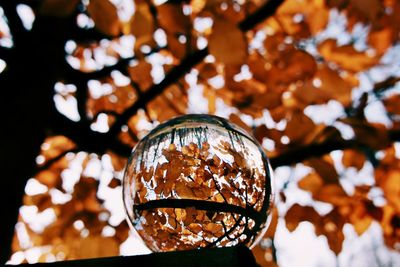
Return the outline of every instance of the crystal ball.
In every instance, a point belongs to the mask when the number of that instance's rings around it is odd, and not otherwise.
[[[138,234],[149,249],[155,252],[166,251],[186,250],[207,247],[223,247],[244,244],[251,248],[259,241],[267,229],[270,219],[270,212],[273,201],[273,187],[271,167],[267,158],[258,142],[242,129],[222,118],[210,115],[197,115],[193,114],[175,118],[156,127],[136,145],[127,163],[123,184],[123,195],[129,226]]]

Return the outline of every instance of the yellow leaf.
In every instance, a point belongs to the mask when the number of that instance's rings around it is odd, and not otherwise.
[[[359,236],[361,235],[368,229],[372,222],[372,218],[368,216],[366,216],[362,218],[359,218],[353,222],[353,226],[356,232]]]
[[[216,93],[214,89],[208,86],[205,86],[204,89],[204,95],[207,99],[208,103],[208,113],[210,114],[214,114],[216,111]]]
[[[210,53],[215,57],[217,61],[227,64],[233,64],[239,65],[245,63],[247,56],[247,43],[244,35],[239,29],[236,25],[228,21],[222,19],[216,18],[214,21],[212,32],[209,38],[209,49]]]
[[[112,36],[116,36],[120,33],[121,27],[118,16],[116,7],[108,0],[91,0],[87,8],[89,14],[95,23],[95,27],[104,34]]]

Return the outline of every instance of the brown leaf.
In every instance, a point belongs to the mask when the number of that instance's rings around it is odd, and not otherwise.
[[[285,135],[289,137],[291,143],[295,143],[300,141],[308,134],[314,129],[315,125],[311,119],[306,116],[303,112],[299,111],[295,111],[291,113],[290,118],[288,121],[285,131],[284,130]]]
[[[396,207],[397,211],[400,211],[400,172],[399,168],[394,170],[390,170],[387,174],[387,176],[383,185],[382,184],[382,188],[385,194],[386,200],[390,203],[395,207]]]
[[[184,14],[181,4],[167,3],[157,6],[158,18],[161,27],[163,27],[168,33],[175,34],[179,33],[184,34],[189,31],[191,26],[189,17]]]
[[[361,235],[368,229],[372,222],[372,217],[369,216],[364,206],[360,203],[356,203],[356,205],[353,205],[353,209],[351,215],[350,213],[349,219],[358,235]]]
[[[393,95],[384,100],[383,102],[388,112],[393,114],[400,115],[400,94],[395,94],[397,95]]]
[[[121,180],[116,178],[113,178],[108,185],[108,187],[113,188],[117,188],[115,187],[121,186]]]
[[[77,202],[78,207],[77,210],[85,210],[91,212],[99,212],[102,208],[99,200],[96,196],[99,182],[93,178],[88,178],[82,177],[79,181],[74,187],[73,197]]]
[[[343,165],[348,168],[349,167],[354,167],[358,170],[361,170],[366,160],[365,154],[359,151],[355,150],[344,150],[343,152],[343,156],[342,161]]]
[[[298,204],[294,204],[294,205],[290,207],[285,216],[285,220],[287,229],[291,232],[292,232],[296,229],[300,222],[304,221],[308,221],[313,224],[316,224],[320,219],[320,215],[315,211],[313,207],[307,206],[302,206]]]
[[[45,185],[50,188],[53,188],[61,182],[61,176],[59,172],[52,170],[44,170],[35,175],[35,178],[41,183]]]
[[[281,86],[287,86],[298,81],[304,81],[308,79],[312,78],[317,70],[317,65],[315,60],[313,56],[306,52],[301,50],[295,49],[291,46],[288,46],[274,53],[271,51],[273,57],[275,53],[277,57],[277,62],[270,62],[266,65],[268,66],[268,70],[265,78],[268,88],[275,89]],[[265,42],[266,42],[271,38],[267,38]]]
[[[324,1],[308,1],[288,0],[283,3],[278,10],[277,15],[277,19],[285,30],[287,32],[292,35],[302,37],[307,37],[310,33],[315,34],[324,29],[328,21],[329,17],[329,11],[326,7]],[[304,17],[300,22],[295,20],[293,17],[300,14]]]
[[[317,227],[316,232],[319,236],[321,234],[326,236],[330,248],[337,256],[341,252],[344,239],[343,228],[345,221],[344,219],[336,209],[334,209],[323,217],[318,228]]]
[[[378,0],[351,0],[350,2],[351,8],[351,12],[360,19],[374,24],[379,17],[384,11],[382,1]]]
[[[154,30],[154,22],[153,17],[151,13],[147,4],[140,4],[136,6],[136,11],[131,19],[130,24],[130,32],[137,38],[143,38],[148,39],[152,38],[152,37]]]
[[[349,71],[354,72],[358,72],[369,68],[376,64],[378,60],[376,57],[370,56],[365,52],[361,52],[356,50],[353,45],[338,46],[335,40],[329,39],[323,42],[318,46],[318,50],[321,54],[326,60],[331,61],[337,64],[342,68]]]
[[[390,46],[392,45],[394,32],[392,28],[388,27],[384,27],[384,28],[370,32],[368,36],[368,43],[374,48],[378,55],[383,55]]]
[[[330,94],[320,88],[316,87],[312,84],[312,81],[307,81],[303,84],[296,87],[292,94],[299,104],[304,104],[304,106],[312,105],[323,104],[329,101],[331,98]]]
[[[186,47],[187,47],[186,43],[181,43],[178,38],[173,34],[167,34],[167,37],[168,47],[170,50],[173,56],[177,58],[178,59],[182,59],[185,57],[186,53]]]
[[[148,88],[153,84],[153,79],[151,75],[152,65],[146,61],[144,60],[140,60],[137,64],[128,68],[129,75],[131,79],[139,85],[141,90],[144,91]]]
[[[313,172],[307,175],[298,182],[298,186],[302,189],[310,192],[314,194],[315,193],[322,187],[324,182],[322,178],[316,173]]]
[[[87,8],[88,13],[95,23],[96,28],[103,33],[107,35],[114,36],[119,35],[121,29],[119,20],[116,7],[108,0],[91,0]]]
[[[45,0],[40,2],[39,10],[40,14],[49,16],[62,17],[66,17],[70,15],[76,10],[77,6],[80,1],[78,0]]]
[[[339,73],[333,70],[326,66],[320,66],[316,74],[316,78],[320,79],[321,84],[319,88],[323,91],[330,95],[331,98],[336,100],[340,102],[345,106],[349,105],[351,102],[351,93],[353,85],[348,81],[339,75]]]
[[[214,56],[216,60],[222,63],[228,64],[239,65],[245,63],[247,56],[247,44],[245,36],[239,29],[236,25],[228,21],[219,18],[215,18],[214,22],[211,35],[209,37],[209,48],[210,54]]]
[[[187,199],[195,198],[195,196],[192,190],[183,182],[178,182],[177,184],[176,182],[175,189],[176,193],[182,198],[189,198]]]
[[[327,184],[323,186],[313,195],[314,199],[320,201],[329,203],[337,206],[346,205],[350,202],[350,198],[339,184]]]
[[[216,67],[215,64],[211,63],[203,63],[199,68],[199,75],[204,79],[209,79],[219,74]]]

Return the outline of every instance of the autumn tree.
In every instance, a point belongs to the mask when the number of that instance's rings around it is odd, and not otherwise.
[[[400,251],[400,115],[399,60],[400,2],[393,0],[241,0],[166,0],[1,0],[0,5],[0,75],[2,127],[1,150],[1,193],[4,212],[0,229],[1,247],[1,261],[6,261],[12,255],[13,262],[58,260],[118,255],[120,246],[128,237],[128,228],[124,219],[120,194],[123,168],[132,148],[145,134],[159,123],[179,115],[190,113],[208,113],[225,117],[247,130],[262,144],[274,168],[285,167],[291,174],[300,167],[302,175],[289,175],[287,179],[277,174],[277,203],[271,227],[261,244],[253,250],[260,264],[265,265],[279,262],[274,233],[278,224],[294,232],[300,223],[306,221],[313,224],[317,236],[325,236],[330,249],[338,256],[342,251],[345,225],[350,225],[360,237],[373,224],[379,224],[385,245],[390,249]],[[290,194],[294,189],[310,199],[305,205]],[[32,260],[24,253],[35,248],[41,252]]]

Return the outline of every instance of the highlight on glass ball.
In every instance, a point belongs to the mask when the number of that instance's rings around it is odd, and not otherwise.
[[[251,248],[259,241],[267,229],[273,200],[273,195],[271,167],[260,145],[243,130],[222,118],[209,115],[186,115],[171,120],[158,126],[139,142],[132,152],[126,168],[123,185],[124,202],[131,228],[137,232],[149,249],[155,252],[185,250],[207,247],[224,247],[244,244]]]

